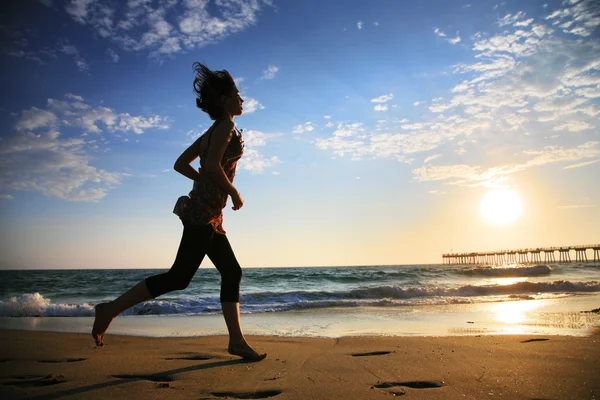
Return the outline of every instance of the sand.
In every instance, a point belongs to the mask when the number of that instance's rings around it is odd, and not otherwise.
[[[507,335],[494,336],[297,338],[266,336],[249,336],[249,341],[257,350],[267,352],[268,358],[258,363],[244,362],[226,352],[227,336],[165,338],[107,335],[105,347],[96,349],[91,336],[85,334],[10,330],[1,330],[0,335],[0,398],[5,399],[225,399],[379,399],[402,396],[411,399],[600,399],[600,336],[577,337],[569,336],[529,336]]]

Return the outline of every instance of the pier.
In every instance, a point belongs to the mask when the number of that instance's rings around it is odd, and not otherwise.
[[[459,264],[463,265],[476,264],[492,265],[515,264],[563,263],[578,262],[578,263],[593,262],[600,262],[600,244],[594,245],[584,245],[525,249],[493,251],[485,252],[453,253],[442,254],[443,260],[443,264]],[[592,251],[593,256],[588,259],[587,254],[588,249]],[[571,252],[574,252],[575,258],[571,259]],[[554,257],[557,252],[559,257]]]

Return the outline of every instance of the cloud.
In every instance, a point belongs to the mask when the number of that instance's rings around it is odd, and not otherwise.
[[[113,50],[109,48],[110,49],[107,49],[106,53],[109,57],[113,63],[117,63],[120,59],[120,56]]]
[[[51,131],[45,134],[20,133],[0,142],[0,191],[34,191],[39,192],[49,197],[55,197],[70,201],[97,201],[104,197],[110,189],[121,183],[125,174],[107,171],[90,165],[90,158],[86,153],[87,142],[80,138],[60,139],[58,131]]]
[[[600,161],[600,159],[596,159],[596,160],[589,161],[575,164],[570,165],[563,168],[564,169],[570,169],[583,167],[589,165],[594,164]]]
[[[89,70],[89,64],[83,58],[80,54],[78,49],[74,46],[69,43],[68,40],[63,40],[59,46],[59,50],[63,53],[73,57],[74,62],[79,70],[80,71],[84,72]]]
[[[570,205],[560,206],[557,208],[562,209],[571,209],[588,208],[594,208],[597,206],[593,204],[582,204],[580,205]]]
[[[525,17],[525,12],[520,11],[515,14],[510,14],[510,13],[501,18],[497,21],[498,26],[502,27],[507,25],[511,25],[515,24],[524,17]]]
[[[420,167],[413,170],[413,174],[417,181],[434,181],[456,179],[453,184],[469,186],[493,186],[499,183],[507,181],[510,175],[532,168],[552,163],[567,162],[571,162],[589,158],[594,158],[600,156],[600,142],[591,141],[583,144],[569,148],[557,146],[548,146],[540,150],[534,150],[524,151],[523,155],[534,156],[524,163],[503,165],[494,167],[486,168],[464,164],[440,166]]]
[[[25,130],[33,130],[39,128],[50,127],[55,126],[58,122],[58,117],[53,113],[49,111],[39,109],[35,107],[30,108],[32,109],[22,111],[21,118],[17,123],[15,128],[20,131]]]
[[[263,72],[263,79],[271,79],[275,78],[276,74],[279,70],[279,69],[277,66],[271,65],[264,71]]]
[[[394,97],[392,93],[389,94],[385,95],[384,95],[371,99],[371,102],[376,103],[385,103],[389,101]]]
[[[587,130],[592,128],[594,127],[590,124],[586,122],[582,121],[570,121],[570,122],[560,125],[553,127],[554,132],[555,131],[560,131],[560,130],[564,131],[577,132]]]
[[[387,111],[389,108],[387,104],[382,104],[382,103],[386,103],[392,99],[394,97],[392,93],[389,94],[385,95],[384,95],[371,99],[371,102],[376,103],[381,103],[379,104],[375,105],[373,109],[376,111]]]
[[[85,23],[86,18],[88,14],[89,7],[93,2],[93,0],[71,0],[65,7],[67,13],[71,15],[72,18],[81,23]]]
[[[258,110],[261,110],[265,108],[257,99],[251,98],[247,98],[244,100],[243,107],[244,113],[247,114],[252,113]]]
[[[340,137],[344,137],[355,136],[364,133],[365,129],[362,123],[358,122],[349,124],[347,123],[338,122],[337,129],[333,132],[333,136]]]
[[[292,132],[292,133],[297,134],[299,134],[307,132],[311,132],[314,130],[314,126],[312,122],[308,121],[306,123],[295,126]]]
[[[563,4],[565,7],[554,11],[544,19],[551,21],[554,26],[556,26],[566,33],[583,37],[587,37],[591,35],[600,24],[600,8],[596,0],[584,0],[580,1],[564,1]]]
[[[358,21],[357,24],[357,28],[360,30],[362,30],[363,26],[363,21]]]
[[[434,32],[437,36],[442,37],[446,37],[447,35],[438,28],[434,28]]]
[[[456,44],[460,42],[461,40],[460,36],[459,35],[457,31],[455,38],[449,38],[446,33],[445,33],[438,28],[434,28],[434,32],[437,36],[442,38],[448,42],[452,44]]]
[[[94,107],[86,102],[83,97],[72,94],[66,94],[63,100],[48,99],[45,110],[34,107],[21,112],[20,117],[14,127],[15,132],[0,139],[0,192],[35,191],[50,197],[55,197],[70,201],[99,201],[113,188],[120,184],[127,174],[118,172],[111,172],[91,165],[94,158],[90,155],[107,150],[101,148],[108,142],[102,133],[130,132],[141,134],[147,129],[167,129],[169,124],[167,119],[156,115],[146,117],[117,112],[108,107]],[[86,137],[87,133],[98,134],[89,141]],[[64,132],[76,132],[69,135]]]
[[[0,194],[0,199],[5,199],[9,200],[10,199],[14,199],[14,196],[6,194]]]
[[[452,38],[450,38],[449,37],[448,42],[452,44],[456,44],[460,42],[461,40],[460,36],[458,35],[458,31],[456,37]]]
[[[184,0],[180,2],[172,0],[149,1],[145,0],[132,0],[117,2],[106,0],[72,0],[65,6],[65,10],[72,19],[89,28],[101,37],[118,45],[123,51],[148,52],[151,57],[159,59],[176,53],[187,52],[222,40],[232,34],[240,32],[256,24],[261,9],[272,4],[272,0],[244,0],[211,2],[196,0]]]
[[[429,156],[425,158],[424,163],[429,163],[427,162],[433,161],[433,160],[438,158],[441,157],[441,154],[434,154],[436,155]]]
[[[268,139],[279,136],[278,134],[269,134],[253,130],[243,131],[244,147],[245,145],[244,155],[240,160],[238,164],[242,170],[246,170],[256,174],[262,173],[267,169],[279,164],[282,162],[277,156],[266,157],[255,147],[261,147],[266,145]]]

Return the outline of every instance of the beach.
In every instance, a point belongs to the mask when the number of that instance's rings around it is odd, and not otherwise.
[[[2,330],[0,336],[2,350],[0,395],[5,399],[225,399],[375,399],[401,396],[412,399],[600,399],[600,382],[598,375],[600,360],[600,336],[596,333],[586,337],[562,336],[500,335],[428,337],[392,337],[286,338],[270,336],[252,336],[248,339],[257,349],[268,353],[268,358],[258,363],[245,362],[226,353],[227,336],[177,337],[144,337],[109,335],[105,347],[96,348],[90,334]]]
[[[200,270],[187,290],[171,293],[131,308],[113,321],[101,349],[96,347],[90,334],[95,304],[112,299],[144,277],[160,271],[151,270],[2,271],[0,283],[0,395],[2,399],[263,399],[360,399],[401,397],[409,399],[600,399],[600,270],[597,264],[564,265],[464,266],[427,265],[312,268],[273,268],[245,269],[241,300],[243,330],[252,346],[269,356],[259,363],[249,363],[227,354],[227,331],[219,308],[219,273],[209,269]]]

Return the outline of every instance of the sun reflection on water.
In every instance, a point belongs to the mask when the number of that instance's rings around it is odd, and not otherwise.
[[[488,282],[488,284],[492,285],[496,285],[505,286],[527,281],[527,277],[500,277],[498,278],[491,278]]]
[[[495,318],[498,322],[502,322],[508,324],[520,324],[524,322],[528,319],[528,313],[539,307],[539,302],[535,301],[518,301],[510,302],[511,301],[495,304]]]

